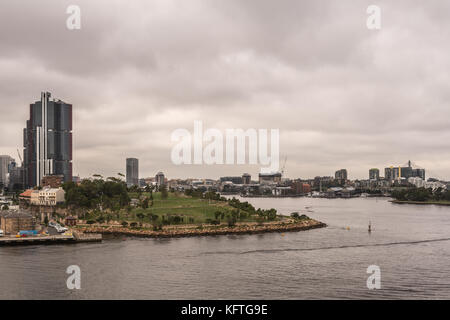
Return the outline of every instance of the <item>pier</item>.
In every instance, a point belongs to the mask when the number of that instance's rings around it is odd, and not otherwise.
[[[23,237],[10,237],[6,236],[4,237],[0,237],[0,246],[25,245],[39,245],[62,244],[71,244],[85,242],[102,242],[102,234],[93,234],[83,235],[85,234],[76,236],[66,235],[45,236]]]

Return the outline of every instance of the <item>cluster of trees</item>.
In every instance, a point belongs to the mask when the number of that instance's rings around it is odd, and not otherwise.
[[[251,215],[247,212],[239,209],[236,209],[229,212],[219,211],[214,212],[215,219],[206,219],[206,223],[213,224],[217,225],[221,223],[221,221],[226,221],[230,227],[235,225],[237,221],[242,221],[249,217]]]
[[[246,212],[250,215],[258,215],[261,219],[266,220],[272,221],[276,219],[277,215],[277,210],[273,208],[267,210],[263,209],[258,209],[256,210],[254,206],[247,202],[241,202],[240,200],[233,197],[233,198],[228,200],[228,204],[233,207],[245,212]]]
[[[65,191],[66,206],[70,207],[92,209],[102,210],[109,209],[113,211],[117,211],[129,205],[131,200],[128,194],[126,183],[119,179],[112,177],[104,180],[100,177],[96,177],[96,179],[91,180],[85,179],[79,184],[72,182],[64,183],[62,186]]]
[[[258,209],[256,212],[260,218],[271,221],[275,220],[277,216],[277,210],[273,208],[266,210],[262,209]]]
[[[422,202],[427,201],[450,201],[450,191],[439,188],[433,192],[432,189],[428,189],[421,187],[423,188],[412,188],[400,190],[394,190],[392,193],[392,197],[397,200],[404,201],[418,201]]]
[[[256,210],[254,206],[247,202],[241,202],[240,200],[233,197],[233,198],[228,200],[228,204],[233,207],[247,212],[251,214],[255,214],[256,212]]]
[[[300,216],[298,212],[294,212],[290,214],[291,217],[296,220],[310,220],[310,218],[306,215],[303,214],[301,215]]]

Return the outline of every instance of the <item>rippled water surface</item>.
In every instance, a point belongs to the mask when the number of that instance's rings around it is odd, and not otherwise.
[[[294,233],[170,239],[113,239],[94,244],[11,247],[0,247],[0,299],[246,299],[325,299],[346,298],[381,299],[416,298],[437,299],[450,298],[450,207],[403,205],[394,205],[384,198],[332,199],[295,198],[279,199],[246,199],[258,207],[266,208],[275,207],[279,212],[287,214],[298,211],[328,224],[327,228]],[[82,274],[81,290],[67,290],[65,269],[72,264],[80,266]],[[366,286],[367,275],[366,270],[369,265],[378,265],[381,269],[381,290],[368,290]],[[372,223],[373,233],[367,233],[369,219]]]

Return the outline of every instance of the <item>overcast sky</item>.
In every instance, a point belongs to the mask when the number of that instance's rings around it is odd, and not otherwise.
[[[280,158],[287,156],[286,176],[303,178],[333,174],[337,169],[347,168],[350,178],[367,178],[369,168],[404,164],[410,159],[436,176],[450,179],[450,4],[449,0],[417,1],[346,1],[190,0],[69,0],[2,0],[0,4],[0,154],[9,154],[16,158],[16,147],[22,148],[22,130],[28,117],[29,104],[39,99],[41,90],[50,91],[56,97],[74,105],[74,173],[85,177],[97,172],[108,176],[125,171],[125,157],[140,158],[140,177],[152,176],[163,170],[168,177],[216,177],[248,172],[256,177],[260,166],[234,165],[213,166],[203,165],[173,165],[170,159],[172,130],[185,128],[192,132],[194,120],[201,120],[206,128],[280,129]],[[68,30],[66,9],[71,3],[81,7],[81,30]],[[372,3],[382,9],[380,30],[367,30],[367,8]]]

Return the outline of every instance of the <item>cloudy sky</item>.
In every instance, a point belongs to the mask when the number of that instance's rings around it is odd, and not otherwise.
[[[51,91],[53,96],[74,105],[74,174],[86,176],[96,173],[110,175],[125,171],[125,157],[140,158],[140,176],[152,176],[161,169],[169,177],[212,177],[240,174],[247,171],[256,176],[260,166],[238,165],[173,165],[169,157],[172,147],[171,134],[175,129],[185,128],[192,132],[194,120],[202,120],[205,128],[280,129],[280,158],[287,156],[286,176],[307,178],[322,175],[333,175],[335,170],[347,167],[350,178],[367,178],[369,168],[404,164],[410,159],[436,176],[450,179],[450,2],[446,0],[373,1],[295,0],[290,1],[248,0],[38,0],[2,0],[0,4],[0,154],[16,155],[16,147],[22,148],[22,129],[28,116],[28,105],[38,99],[42,90]],[[68,30],[66,8],[73,3],[81,8],[81,30]],[[381,30],[368,30],[366,8],[372,4],[381,7]]]

